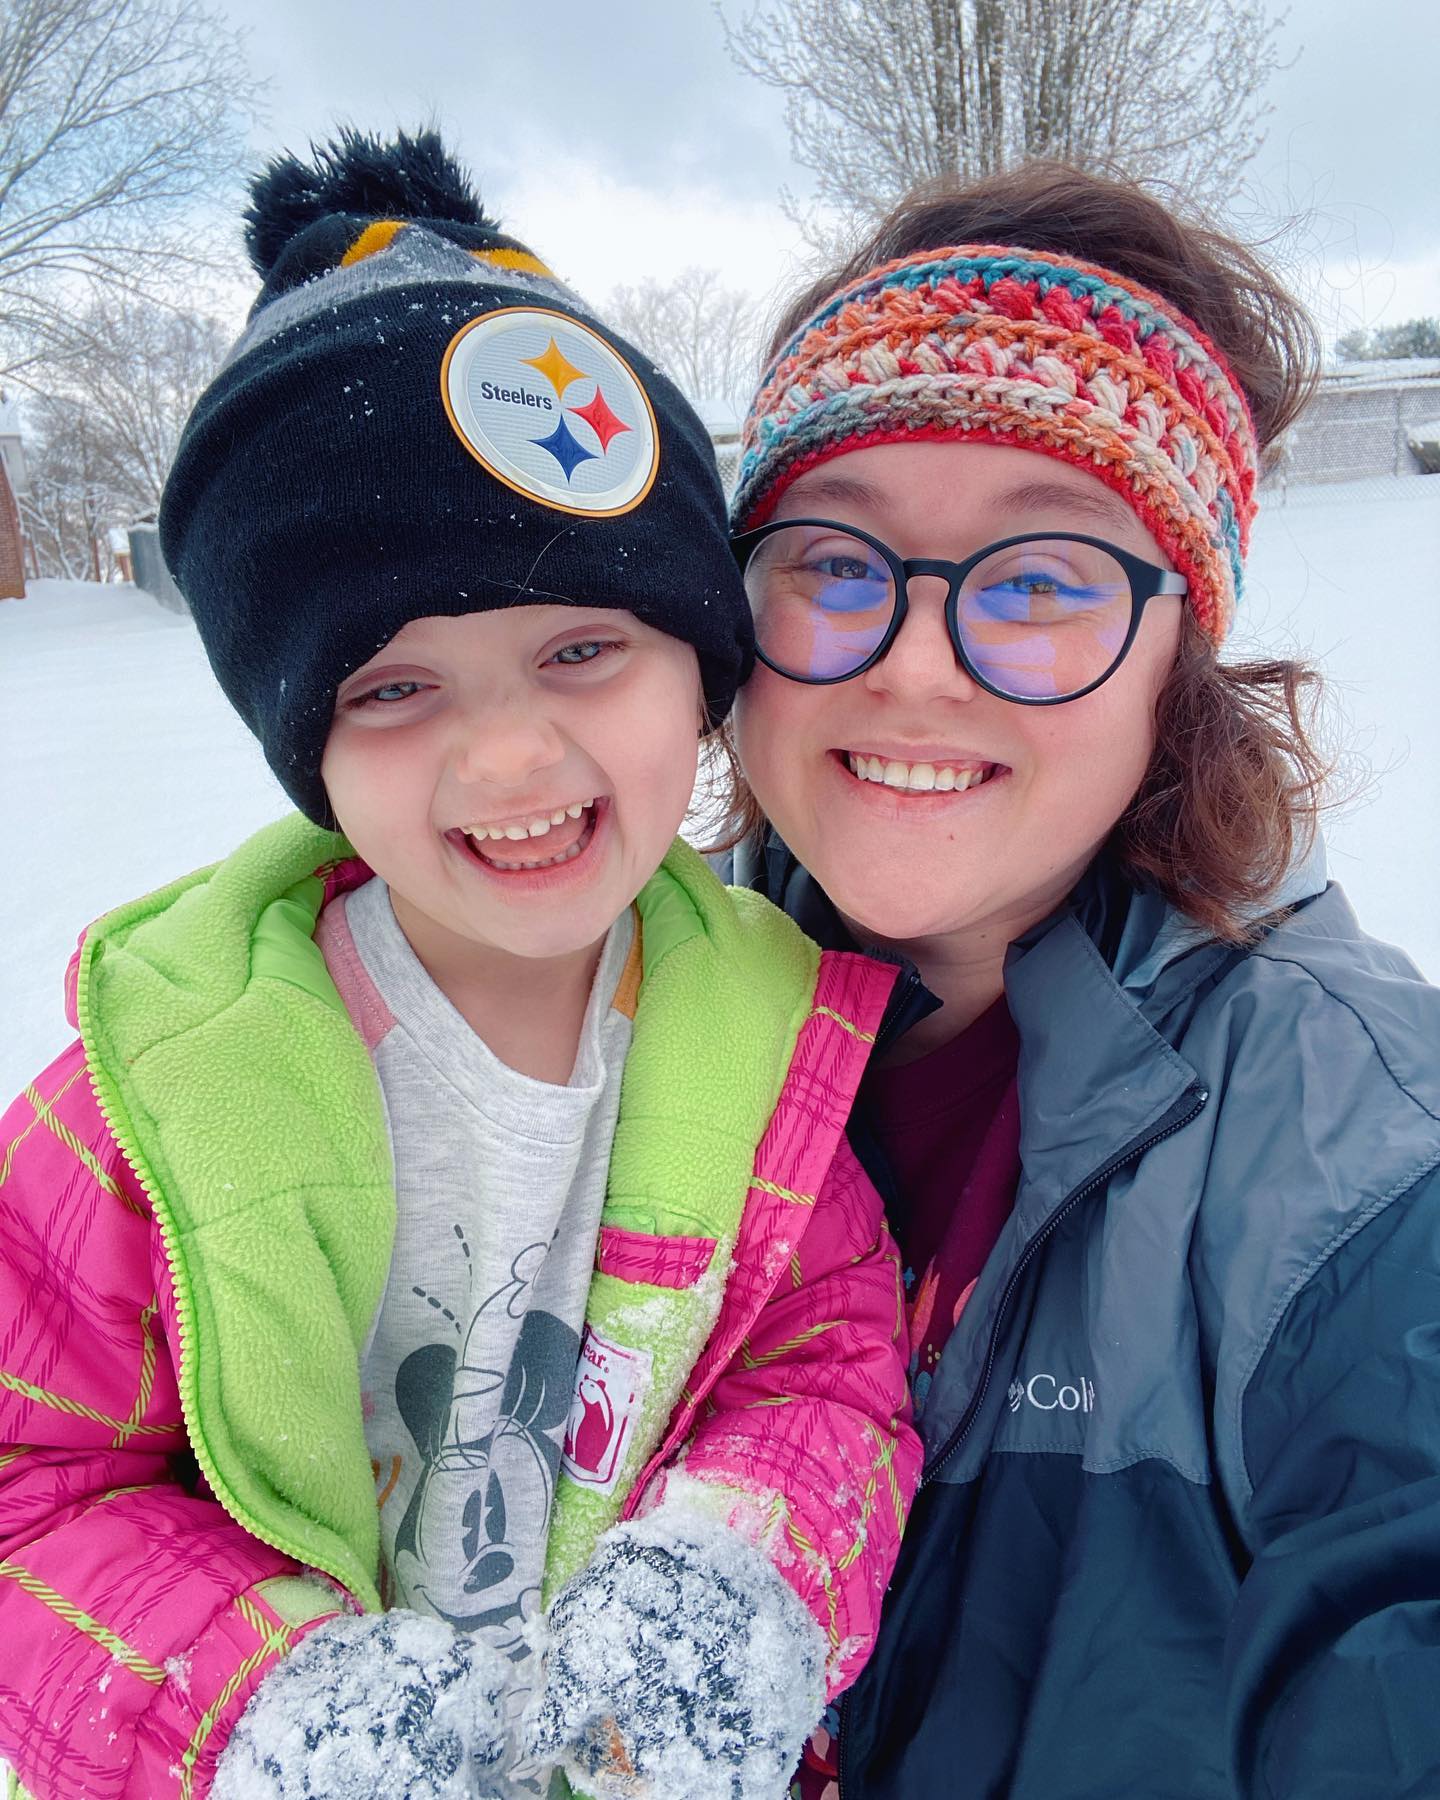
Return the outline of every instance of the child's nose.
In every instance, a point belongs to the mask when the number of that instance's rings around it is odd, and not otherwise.
[[[474,712],[461,720],[454,753],[456,774],[462,782],[500,786],[517,786],[561,762],[565,753],[564,742],[552,722],[529,706],[499,703]]]

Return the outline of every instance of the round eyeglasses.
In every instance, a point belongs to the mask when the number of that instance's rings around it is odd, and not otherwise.
[[[1136,638],[1146,602],[1158,595],[1185,596],[1187,581],[1099,538],[1063,533],[1017,536],[988,545],[962,561],[903,558],[883,542],[854,526],[804,517],[771,523],[732,539],[753,613],[758,658],[776,673],[806,684],[831,684],[859,676],[886,655],[907,615],[909,581],[916,576],[934,576],[946,582],[945,621],[958,662],[979,686],[997,697],[1027,705],[1053,705],[1078,698],[1103,684],[1121,663]]]

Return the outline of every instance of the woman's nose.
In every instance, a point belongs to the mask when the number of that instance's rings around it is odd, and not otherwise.
[[[907,613],[886,655],[862,677],[870,689],[912,702],[940,697],[969,700],[981,691],[960,663],[950,638],[945,617],[946,582],[940,576],[915,576],[909,581]]]

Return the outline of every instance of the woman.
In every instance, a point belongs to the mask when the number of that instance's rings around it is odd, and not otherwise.
[[[1440,1002],[1404,955],[1366,938],[1322,869],[1314,831],[1323,765],[1306,727],[1310,672],[1288,663],[1225,667],[1216,659],[1238,599],[1260,460],[1309,391],[1314,340],[1302,314],[1247,252],[1126,185],[1037,165],[970,187],[912,195],[851,259],[790,306],[750,417],[734,516],[763,657],[736,714],[736,743],[759,810],[735,866],[828,943],[855,942],[907,964],[851,1134],[886,1191],[905,1261],[927,1464],[873,1661],[808,1759],[797,1792],[856,1800],[946,1794],[1052,1800],[1440,1794],[1440,1257]]]

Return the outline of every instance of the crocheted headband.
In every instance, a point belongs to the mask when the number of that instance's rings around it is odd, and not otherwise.
[[[1257,444],[1248,404],[1219,350],[1164,298],[1113,272],[1092,265],[1013,247],[962,244],[882,264],[830,298],[806,321],[767,370],[745,423],[739,481],[730,512],[737,530],[762,524],[790,482],[816,464],[862,446],[914,438],[1009,443],[1069,461],[1101,479],[1126,499],[1190,584],[1190,602],[1201,628],[1218,644],[1232,623],[1256,501]]]

